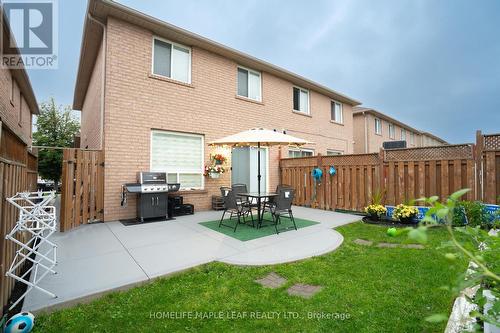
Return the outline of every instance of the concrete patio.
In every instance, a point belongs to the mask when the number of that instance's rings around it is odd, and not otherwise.
[[[102,223],[82,226],[69,232],[55,234],[52,240],[58,244],[58,257],[57,274],[48,276],[41,283],[42,287],[55,293],[59,297],[53,298],[35,290],[28,294],[23,305],[24,310],[35,311],[47,308],[55,308],[76,303],[109,291],[123,289],[165,275],[177,272],[202,264],[215,261],[239,265],[266,265],[290,262],[323,254],[336,249],[343,242],[343,236],[331,228],[360,220],[359,216],[294,206],[294,216],[321,223],[294,231],[290,231],[243,242],[200,225],[199,222],[219,219],[222,212],[212,211],[199,212],[194,215],[179,217],[175,220],[130,226],[124,226],[120,222]]]

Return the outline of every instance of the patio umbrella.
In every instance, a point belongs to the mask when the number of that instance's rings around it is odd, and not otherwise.
[[[261,177],[260,168],[260,150],[261,146],[275,146],[280,145],[301,146],[312,142],[310,142],[275,130],[271,130],[260,128],[254,128],[210,142],[209,145],[213,145],[222,146],[226,145],[236,147],[247,147],[252,146],[258,148],[258,193],[260,194]]]

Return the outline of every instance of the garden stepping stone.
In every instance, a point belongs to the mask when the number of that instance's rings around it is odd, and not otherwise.
[[[296,284],[292,286],[287,290],[287,291],[289,295],[297,296],[309,299],[322,290],[323,286],[316,286],[304,284]]]
[[[354,240],[354,244],[355,243],[359,245],[370,246],[374,243],[371,241],[370,241],[362,239],[358,239]]]
[[[377,247],[384,248],[395,248],[399,246],[399,244],[393,243],[386,243],[382,242],[382,243],[377,244]]]
[[[419,244],[405,244],[407,245],[402,245],[403,247],[413,249],[424,249],[425,247],[423,245]]]
[[[271,272],[266,276],[260,279],[254,281],[258,283],[265,287],[275,289],[280,287],[287,282],[287,280],[279,275],[273,272]]]

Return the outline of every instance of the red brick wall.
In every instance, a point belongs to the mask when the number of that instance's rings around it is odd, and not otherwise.
[[[101,149],[101,110],[102,88],[102,76],[103,50],[102,43],[94,66],[87,93],[84,100],[81,115],[81,140],[80,147],[82,148],[95,149]]]
[[[26,101],[21,93],[18,84],[14,81],[13,99],[11,99],[12,83],[13,78],[11,74],[11,70],[4,68],[0,66],[0,117],[3,123],[18,135],[28,144],[31,144],[32,137],[31,124],[31,113]]]
[[[151,76],[152,32],[109,17],[107,55],[104,139],[105,145],[105,221],[135,217],[135,205],[132,198],[127,208],[120,207],[120,187],[123,183],[136,181],[136,172],[150,169],[150,141],[151,129],[158,129],[203,134],[206,142],[247,129],[257,127],[287,129],[288,133],[314,142],[310,147],[317,153],[326,154],[327,148],[352,153],[353,130],[352,107],[344,104],[344,126],[330,122],[330,99],[313,91],[310,94],[311,116],[305,116],[292,112],[292,84],[267,73],[262,73],[262,104],[236,98],[237,82],[237,63],[197,47],[192,49],[192,83],[187,85]],[[212,195],[219,194],[219,186],[230,184],[230,172],[217,180],[206,179],[204,191],[185,194],[185,201],[193,203],[196,210],[209,209]],[[275,188],[279,181],[278,165],[279,155],[278,148],[271,148],[269,160],[269,189]],[[98,95],[95,83],[87,94]],[[205,149],[205,162],[212,150],[208,145]],[[82,138],[90,131],[87,126],[82,131]],[[288,154],[283,148],[283,157]],[[92,113],[98,106],[92,106]]]

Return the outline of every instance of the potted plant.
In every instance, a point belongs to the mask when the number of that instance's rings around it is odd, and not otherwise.
[[[383,214],[384,216],[387,212],[387,211],[386,207],[380,204],[372,204],[366,207],[365,207],[364,211],[369,215],[372,220],[376,220],[378,221]]]
[[[220,154],[216,154],[213,156],[213,160],[216,166],[217,165],[222,165],[226,162],[227,158],[224,155]]]
[[[402,223],[414,223],[415,219],[418,215],[418,210],[416,207],[407,205],[405,204],[399,204],[394,208],[393,215],[392,215],[394,219],[398,220]]]
[[[225,172],[225,168],[223,166],[219,165],[209,165],[211,166],[206,165],[204,171],[204,176],[208,176],[209,178],[216,179],[220,177],[220,175],[224,173]]]

